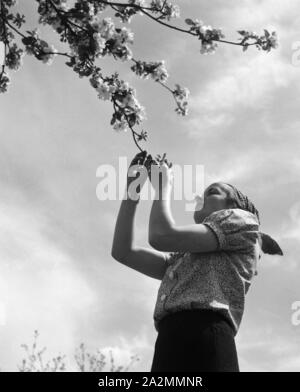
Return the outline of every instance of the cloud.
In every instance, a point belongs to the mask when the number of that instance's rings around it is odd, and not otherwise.
[[[84,344],[85,352],[98,358],[102,362],[103,370],[101,371],[110,371],[113,365],[115,369],[121,366],[127,371],[127,366],[129,371],[144,371],[147,367],[152,358],[153,346],[149,344],[149,340],[146,327],[144,326],[133,338],[129,339],[122,333],[115,339],[114,344],[98,346],[94,341],[92,346],[89,344]],[[79,371],[75,359],[70,359],[68,368],[71,371]],[[85,363],[87,372],[89,369],[88,360]],[[82,350],[78,350],[78,355]]]
[[[297,17],[296,17],[299,5],[298,0],[291,0],[288,2],[283,2],[279,0],[263,0],[265,1],[257,0],[254,1],[250,0],[246,0],[241,4],[236,2],[234,7],[229,10],[234,24],[237,22],[242,26],[249,28],[259,28],[272,26],[284,26],[286,30],[291,29],[297,22]]]
[[[247,321],[247,329],[242,327],[236,340],[238,354],[242,371],[269,371],[273,372],[284,371],[295,371],[299,362],[299,355],[298,351],[299,343],[299,335],[297,329],[286,322],[284,323],[280,315],[265,310],[260,313],[260,320],[259,324],[249,317]]]
[[[252,109],[268,110],[275,90],[285,88],[299,78],[299,71],[281,58],[279,53],[273,54],[258,53],[249,57],[241,55],[237,61],[236,57],[224,64],[224,70],[212,80],[207,82],[201,89],[199,93],[191,97],[190,102],[191,117],[187,124],[187,131],[190,136],[199,138],[203,131],[208,131],[212,129],[217,129],[220,137],[224,136],[225,130],[232,126],[240,111],[246,109]]]
[[[216,130],[220,137],[224,137],[227,129],[235,126],[235,122],[243,110],[254,110],[253,116],[257,116],[257,111],[264,112],[272,111],[272,103],[276,92],[284,95],[288,86],[299,86],[299,68],[292,66],[292,55],[291,42],[295,39],[294,35],[295,29],[291,26],[296,26],[296,19],[292,10],[296,11],[298,7],[297,0],[287,3],[267,1],[246,1],[242,4],[231,1],[231,6],[222,7],[221,5],[215,18],[219,23],[221,19],[224,23],[224,31],[243,28],[253,30],[259,27],[259,32],[265,27],[278,32],[280,45],[278,49],[269,53],[259,51],[252,47],[244,54],[238,47],[227,45],[219,45],[218,53],[209,57],[204,57],[203,61],[209,63],[209,68],[195,75],[194,86],[189,105],[190,113],[186,129],[189,136],[197,139],[202,138],[203,133]],[[251,117],[253,113],[249,112],[247,116]],[[213,57],[215,64],[211,63]],[[231,40],[236,40],[238,35]]]
[[[290,218],[288,222],[286,222],[282,229],[282,238],[295,239],[299,241],[300,243],[300,202],[297,202],[291,206],[288,213]]]
[[[243,156],[236,155],[232,157],[230,161],[225,161],[224,164],[215,169],[215,172],[212,170],[209,171],[206,176],[207,182],[210,183],[217,181],[228,182],[233,182],[235,183],[246,178],[252,173],[254,169],[252,164],[253,162],[253,158],[252,154],[243,154]]]
[[[300,366],[300,357],[299,355],[295,355],[295,356],[288,358],[281,358],[278,364],[276,369],[274,369],[274,371],[289,372],[299,372]]]
[[[87,283],[74,267],[72,259],[44,237],[42,233],[43,227],[46,223],[43,217],[35,215],[32,211],[26,211],[15,206],[1,203],[0,208],[0,254],[1,300],[5,308],[6,317],[5,324],[1,329],[1,334],[9,344],[1,352],[0,364],[2,368],[16,369],[16,357],[19,358],[21,354],[20,343],[27,343],[34,330],[38,328],[51,350],[68,351],[73,350],[74,339],[73,332],[78,314],[87,312],[93,305],[96,298]]]
[[[136,358],[130,367],[129,371],[144,371],[149,365],[153,352],[153,346],[150,342],[146,326],[143,326],[138,334],[129,340],[124,335],[120,335],[118,340],[114,346],[107,346],[102,349],[103,353],[109,358],[110,356],[109,351],[112,351],[116,364],[129,365],[133,356]]]

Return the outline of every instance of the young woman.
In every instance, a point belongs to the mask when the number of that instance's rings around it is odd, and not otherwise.
[[[257,262],[262,252],[272,254],[282,254],[280,247],[271,237],[259,231],[259,213],[250,200],[232,185],[221,182],[211,184],[205,191],[202,206],[198,200],[194,214],[194,224],[180,226],[176,224],[171,214],[170,203],[173,180],[172,171],[168,164],[163,162],[158,165],[145,151],[136,155],[129,167],[139,164],[146,166],[152,185],[155,190],[155,196],[151,210],[149,224],[149,242],[153,249],[134,246],[134,218],[139,197],[134,201],[129,193],[122,201],[116,224],[112,248],[112,256],[118,261],[150,277],[161,280],[154,311],[154,324],[158,335],[156,340],[151,372],[170,371],[239,371],[235,339],[243,314],[246,294],[253,278],[257,273]],[[160,169],[162,173],[161,182],[153,181],[153,174],[157,175]],[[126,193],[135,178],[128,175]],[[142,180],[141,187],[147,179],[147,174]]]

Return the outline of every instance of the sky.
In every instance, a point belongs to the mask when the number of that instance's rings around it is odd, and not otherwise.
[[[115,132],[110,125],[112,107],[108,101],[100,101],[87,80],[81,79],[64,64],[64,59],[57,57],[51,66],[45,65],[27,55],[21,70],[11,73],[12,81],[9,92],[0,96],[0,349],[0,370],[15,371],[25,355],[20,344],[32,342],[34,329],[40,331],[39,344],[47,347],[46,358],[61,353],[66,355],[68,369],[76,371],[74,352],[82,341],[91,353],[99,349],[106,355],[111,349],[117,365],[127,365],[134,354],[140,358],[132,367],[132,371],[150,371],[157,333],[154,328],[153,313],[160,281],[148,277],[117,262],[110,255],[115,223],[121,200],[99,200],[96,190],[100,180],[96,174],[99,167],[110,165],[119,171],[119,157],[131,160],[138,151],[129,132]],[[128,26],[135,34],[135,41],[132,47],[134,58],[150,61],[164,60],[169,73],[168,86],[174,87],[176,82],[190,90],[189,115],[181,118],[175,112],[175,103],[171,95],[154,81],[139,79],[130,69],[131,63],[104,59],[99,65],[109,74],[115,70],[136,89],[139,102],[147,109],[147,119],[142,126],[150,135],[144,147],[153,155],[165,152],[173,164],[204,166],[204,185],[199,177],[191,181],[206,186],[217,180],[234,183],[252,199],[260,212],[261,230],[270,234],[280,243],[285,256],[263,256],[258,267],[258,272],[247,295],[245,311],[236,341],[241,371],[300,371],[300,326],[292,322],[293,304],[300,300],[299,280],[300,224],[300,164],[299,149],[300,61],[295,63],[294,48],[300,40],[299,25],[300,6],[297,0],[279,0],[209,1],[182,0],[175,2],[180,6],[182,19],[171,22],[184,28],[184,17],[197,18],[214,27],[221,27],[229,40],[236,40],[240,29],[262,32],[264,28],[277,31],[280,45],[276,51],[265,53],[252,48],[243,53],[240,47],[221,44],[214,55],[200,55],[200,42],[192,37],[156,24],[144,16],[137,16]],[[147,232],[151,200],[142,200],[138,207],[135,223],[135,244],[148,247]],[[185,209],[185,200],[172,200],[172,213],[176,224],[193,224],[192,212]],[[36,2],[18,5],[26,13],[29,26],[36,26]],[[49,28],[41,28],[44,37],[63,48]]]

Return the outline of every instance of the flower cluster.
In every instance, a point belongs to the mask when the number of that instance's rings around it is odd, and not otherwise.
[[[146,5],[145,4],[144,0],[128,0],[128,4],[136,5],[136,7],[128,6],[127,7],[123,6],[116,6],[114,7],[118,10],[115,14],[115,16],[120,18],[123,23],[130,23],[133,16],[138,13],[139,14],[143,15],[142,11],[140,11],[137,7],[144,7]]]
[[[59,33],[62,33],[64,29],[64,25],[61,18],[59,12],[67,12],[67,4],[66,0],[53,1],[53,5],[46,0],[37,0],[38,4],[39,23],[44,25],[48,24],[52,26],[55,31]]]
[[[152,0],[150,5],[153,13],[160,13],[160,19],[165,19],[169,20],[172,18],[179,18],[180,16],[180,8],[176,5],[171,4],[164,0]]]
[[[188,113],[188,98],[190,93],[188,89],[180,87],[180,85],[176,84],[176,88],[173,92],[177,105],[176,109],[175,110],[177,113],[183,116],[186,116]]]
[[[274,31],[270,34],[266,29],[265,32],[265,41],[262,46],[262,49],[266,51],[270,51],[272,49],[277,49],[279,45],[277,33]]]
[[[139,76],[144,79],[147,79],[151,76],[152,79],[163,83],[166,81],[169,76],[167,71],[165,67],[165,63],[163,59],[162,61],[157,62],[153,62],[137,61],[136,62],[131,68],[133,72],[134,72]]]
[[[218,46],[216,42],[225,37],[221,29],[216,29],[209,26],[204,25],[202,21],[197,19],[193,20],[188,18],[184,21],[190,26],[190,32],[196,34],[201,41],[201,45],[200,54],[214,54]]]
[[[128,45],[133,43],[134,34],[126,27],[116,28],[111,18],[107,17],[101,20],[94,18],[87,30],[81,30],[77,32],[76,37],[71,37],[69,43],[71,50],[71,56],[74,56],[76,63],[82,62],[83,64],[87,61],[91,62],[100,57],[104,57],[106,55],[111,55],[123,61],[130,60],[132,57],[132,52],[128,46]]]
[[[30,55],[34,55],[37,59],[42,61],[44,63],[49,65],[53,63],[52,62],[57,53],[57,52],[53,45],[50,45],[45,41],[39,38],[39,34],[37,29],[34,30],[30,32],[29,30],[29,36],[23,38],[22,41],[26,48],[26,53]]]
[[[16,6],[18,4],[18,0],[3,0],[4,4],[8,7]]]
[[[3,71],[0,75],[0,92],[3,93],[7,91],[8,90],[8,86],[10,82],[10,79],[8,74]]]
[[[18,47],[14,42],[12,46],[9,46],[9,50],[6,56],[5,63],[6,66],[11,69],[16,71],[17,70],[19,69],[22,64],[22,59],[25,53],[24,52],[21,48],[18,48]]]
[[[136,91],[130,87],[128,83],[118,78],[117,72],[110,77],[103,77],[101,74],[99,68],[91,75],[90,82],[97,92],[100,99],[106,100],[110,100],[113,102],[115,111],[112,118],[111,123],[114,129],[118,131],[122,130],[127,131],[128,127],[132,127],[142,122],[146,117],[145,108],[140,105],[136,97]]]
[[[1,11],[0,16],[0,42],[6,43],[7,45],[10,44],[15,37],[13,33],[8,29],[5,23],[3,23],[3,17],[2,19],[3,12],[0,8]],[[13,21],[13,19],[12,14],[9,14],[9,17],[11,17]]]
[[[255,32],[246,31],[242,30],[237,32],[241,35],[242,35],[242,38],[240,38],[241,42],[240,44],[243,45],[243,49],[244,51],[248,49],[249,45],[254,44],[259,50],[263,50],[268,52],[272,49],[276,49],[278,46],[278,38],[276,32],[274,31],[271,33],[267,30],[265,28],[263,36],[260,36]]]
[[[48,24],[53,26],[57,24],[63,28],[67,19],[75,21],[81,21],[82,23],[86,23],[90,21],[99,13],[105,10],[107,6],[106,4],[100,1],[82,0],[76,0],[71,8],[68,8],[68,3],[71,3],[66,0],[36,0],[39,4],[38,8],[38,12],[40,16],[39,22],[43,24]]]
[[[93,36],[96,42],[100,42],[100,46],[104,48],[101,54],[103,56],[107,54],[112,55],[116,58],[120,59],[123,61],[132,59],[132,53],[130,49],[127,45],[133,43],[134,35],[128,28],[124,27],[120,28],[116,28],[111,18],[107,17],[102,20],[98,20],[93,22],[92,26],[95,32]],[[105,42],[104,44],[103,39]]]
[[[124,27],[120,29],[116,28],[111,18],[107,17],[103,19],[99,19],[99,13],[105,9],[107,5],[103,3],[99,2],[85,0],[81,1],[77,0],[72,8],[67,9],[67,5],[66,0],[57,0],[53,6],[53,0],[49,4],[49,0],[38,0],[39,4],[38,11],[40,15],[39,23],[48,24],[57,32],[62,35],[62,40],[69,43],[71,49],[72,55],[78,57],[77,61],[83,61],[88,59],[92,61],[102,56],[109,54],[124,61],[132,59],[132,53],[127,45],[133,43],[133,33]]]
[[[132,17],[138,14],[143,15],[166,26],[197,37],[201,43],[200,53],[205,54],[214,53],[220,42],[239,45],[245,50],[251,45],[255,45],[260,49],[268,52],[278,46],[277,33],[265,31],[261,36],[253,32],[243,31],[239,32],[242,37],[239,43],[226,41],[222,30],[213,28],[199,20],[185,19],[188,29],[181,29],[162,21],[180,17],[180,8],[167,0],[149,0],[149,4],[144,0],[128,0],[118,3],[112,1],[90,0],[37,0],[38,6],[39,23],[51,27],[58,35],[61,42],[66,44],[68,49],[66,53],[59,52],[51,45],[39,37],[38,30],[28,31],[26,36],[20,29],[25,22],[25,16],[17,12],[12,12],[9,8],[17,5],[17,0],[0,0],[1,5],[0,24],[0,43],[4,44],[5,59],[0,76],[0,92],[6,92],[10,80],[5,67],[16,71],[21,66],[24,53],[35,56],[39,60],[47,64],[51,64],[54,57],[60,55],[67,57],[66,65],[70,67],[81,77],[88,77],[92,86],[96,91],[99,99],[106,100],[112,102],[114,109],[111,124],[116,131],[131,129],[135,141],[146,140],[147,134],[146,130],[139,133],[133,130],[134,126],[140,124],[146,117],[145,111],[136,98],[136,91],[125,82],[119,79],[117,72],[109,77],[104,77],[101,73],[101,69],[95,65],[96,60],[110,55],[116,60],[126,61],[132,60],[133,64],[130,68],[135,74],[144,79],[150,78],[159,83],[165,88],[171,92],[175,99],[177,106],[175,110],[180,115],[187,115],[189,90],[176,84],[176,88],[172,91],[165,83],[169,76],[164,61],[138,61],[133,58],[133,54],[130,48],[134,41],[134,33],[126,27],[118,27],[110,17],[104,17],[100,14],[108,9],[113,11],[122,23],[130,23]],[[26,50],[19,48],[18,44],[14,42],[15,34],[20,36]]]
[[[72,18],[77,22],[81,22],[81,24],[85,24],[92,20],[96,17],[107,8],[107,4],[97,0],[76,0],[74,6],[68,11],[67,15]]]
[[[114,130],[124,130],[126,131],[128,127],[132,127],[141,123],[146,117],[145,107],[141,106],[136,98],[136,90],[130,87],[128,83],[121,80],[121,81],[118,80],[117,92],[113,95],[113,101],[116,106],[116,110],[113,116],[112,123]]]
[[[117,87],[108,80],[104,80],[101,75],[96,76],[94,75],[90,80],[90,82],[97,92],[98,94],[98,98],[102,99],[103,100],[111,100],[113,95],[116,91]]]

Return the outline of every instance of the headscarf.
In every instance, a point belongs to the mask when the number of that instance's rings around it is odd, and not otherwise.
[[[239,208],[250,212],[256,216],[260,225],[260,218],[259,213],[254,204],[249,198],[234,186],[230,184],[226,183],[226,185],[231,186],[234,200]],[[265,233],[259,231],[259,240],[262,251],[267,254],[276,255],[284,255],[280,247],[276,241],[272,237]]]

